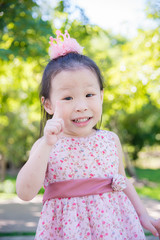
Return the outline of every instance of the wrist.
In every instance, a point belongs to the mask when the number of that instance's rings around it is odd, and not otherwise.
[[[140,220],[141,222],[141,220],[149,218],[149,216],[147,212],[147,211],[144,212],[139,214],[137,213]]]
[[[41,143],[42,145],[42,146],[48,149],[51,149],[57,141],[56,142],[56,138],[54,142],[53,140],[51,141],[46,138],[44,136]]]

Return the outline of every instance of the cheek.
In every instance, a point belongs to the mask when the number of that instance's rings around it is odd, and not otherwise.
[[[99,116],[101,116],[102,112],[102,102],[100,101],[95,101],[95,103],[93,105],[95,113]]]

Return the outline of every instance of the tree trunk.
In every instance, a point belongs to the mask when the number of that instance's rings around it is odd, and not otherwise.
[[[0,179],[2,183],[5,179],[6,169],[6,164],[5,159],[2,154],[1,156],[0,154]]]
[[[131,161],[127,152],[124,152],[124,157],[126,168],[127,171],[131,178],[132,177],[136,177],[136,172],[134,167],[132,163],[131,162]]]

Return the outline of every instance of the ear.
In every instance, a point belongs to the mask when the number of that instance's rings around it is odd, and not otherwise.
[[[51,103],[49,99],[45,99],[45,98],[43,95],[41,98],[42,105],[43,105],[45,110],[48,114],[53,115],[54,111],[53,113],[53,108]]]

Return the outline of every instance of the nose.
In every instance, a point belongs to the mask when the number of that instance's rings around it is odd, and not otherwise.
[[[85,100],[79,99],[80,100],[76,102],[75,107],[75,111],[78,112],[83,112],[87,110],[88,109],[87,102]]]

